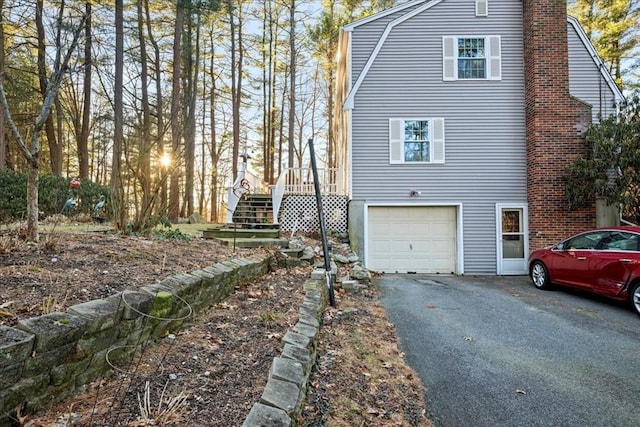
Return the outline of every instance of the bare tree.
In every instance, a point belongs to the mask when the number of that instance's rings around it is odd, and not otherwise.
[[[0,80],[4,80],[5,62],[5,45],[4,22],[4,16],[2,12],[4,9],[4,0],[0,0]],[[4,109],[0,109],[0,169],[5,168],[7,164],[7,141],[5,137],[5,133],[6,129],[5,126]]]
[[[37,0],[35,9],[36,17],[35,21],[37,32],[37,51],[38,73],[39,85],[43,100],[47,95],[47,85],[49,80],[47,75],[45,32],[43,17],[43,0]],[[49,154],[52,173],[58,175],[62,175],[62,145],[56,134],[56,127],[54,123],[54,116],[48,114],[45,123],[45,128],[49,149]],[[56,46],[61,45],[62,25],[62,18],[64,15],[65,3],[63,0],[60,4],[56,28]],[[59,101],[56,94],[54,101],[55,110],[59,110]]]
[[[288,128],[288,167],[293,169],[294,165],[295,142],[294,137],[295,114],[296,102],[296,24],[295,20],[296,4],[296,0],[291,0],[290,7],[290,32],[289,37],[290,47],[290,54],[289,77],[290,81],[289,94],[289,105]]]
[[[92,9],[92,1],[87,1],[85,7],[85,13],[87,17],[87,21],[85,30],[84,63],[83,107],[82,118],[82,123],[80,133],[77,137],[77,145],[79,169],[79,175],[83,180],[89,177],[89,158],[88,148],[89,130],[91,109],[92,77],[92,23],[91,19]]]
[[[148,89],[148,62],[146,46],[144,16],[144,5],[142,0],[137,0],[136,8],[137,12],[137,32],[140,49],[141,116],[140,149],[137,165],[134,169],[135,176],[142,194],[139,208],[133,222],[133,231],[140,231],[146,227],[154,206],[155,197],[152,195],[151,180],[151,116]]]
[[[275,140],[277,124],[276,89],[276,72],[278,64],[278,60],[276,53],[278,46],[278,39],[279,21],[277,17],[279,14],[279,9],[275,8],[272,0],[270,0],[264,3],[262,22],[263,28],[261,43],[262,47],[262,59],[263,71],[262,75],[263,115],[263,172],[264,180],[271,184],[275,183]]]
[[[184,2],[181,0],[177,0],[176,5],[176,14],[174,30],[173,52],[171,116],[172,158],[172,162],[178,162],[182,135],[180,123],[181,89],[180,91],[182,34],[184,23]],[[177,222],[179,216],[180,202],[180,183],[179,179],[180,173],[180,169],[174,165],[170,179],[170,192],[169,199],[168,216],[171,221]]]
[[[78,24],[72,31],[71,40],[65,47],[60,43],[56,45],[55,58],[52,68],[52,72],[45,85],[44,99],[40,110],[34,122],[29,131],[31,140],[28,148],[13,118],[7,99],[3,80],[0,78],[0,100],[6,121],[18,145],[20,151],[28,164],[27,185],[27,239],[39,242],[38,217],[38,190],[41,146],[40,135],[50,114],[52,106],[60,88],[64,76],[67,71],[70,60],[75,51],[86,22],[87,17],[83,13]],[[64,2],[62,2],[60,8],[64,8]]]
[[[161,164],[158,170],[157,180],[159,183],[159,200],[157,213],[160,215],[167,215],[167,184],[166,180],[168,169],[168,165],[164,164],[166,162],[165,153],[166,148],[164,138],[166,132],[164,118],[164,105],[162,79],[161,54],[159,45],[153,34],[151,22],[151,15],[149,9],[149,0],[144,0],[144,4],[146,21],[147,37],[153,49],[153,62],[152,67],[155,71],[155,83],[157,130],[155,140],[156,142],[158,158]]]
[[[184,71],[185,89],[184,94],[186,99],[187,105],[184,121],[185,125],[184,137],[185,153],[185,194],[183,216],[190,216],[194,211],[194,189],[195,167],[196,113],[196,103],[198,91],[198,73],[200,65],[200,28],[202,11],[199,6],[191,5],[186,17],[186,36],[184,42]],[[195,37],[193,32],[195,26]]]
[[[236,7],[233,0],[227,0],[227,5],[229,21],[231,52],[231,92],[233,141],[232,150],[232,179],[235,180],[238,175],[238,165],[240,142],[240,125],[241,123],[240,110],[242,95],[243,72],[244,62],[243,31],[243,1],[239,0]]]

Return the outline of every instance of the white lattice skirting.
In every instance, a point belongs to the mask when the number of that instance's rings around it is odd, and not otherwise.
[[[320,232],[320,229],[316,199],[314,195],[287,195],[283,200],[279,216],[280,230],[291,232],[300,231],[309,233]],[[322,202],[326,226],[327,231],[343,233],[347,232],[347,196],[327,195],[322,197]]]

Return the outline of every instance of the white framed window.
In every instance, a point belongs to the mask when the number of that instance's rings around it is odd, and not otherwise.
[[[464,80],[501,80],[501,41],[500,36],[467,36],[463,37],[453,36],[445,36],[443,39],[443,80],[447,81]]]
[[[476,16],[484,16],[482,17],[488,16],[488,0],[476,0]]]
[[[417,118],[413,119],[403,118],[391,118],[389,121],[389,161],[391,164],[414,163],[444,163],[444,118]]]

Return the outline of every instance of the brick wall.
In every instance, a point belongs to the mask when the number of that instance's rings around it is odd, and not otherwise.
[[[569,212],[563,175],[570,162],[586,150],[581,134],[591,121],[591,107],[570,96],[569,85],[566,2],[561,0],[523,0],[525,68],[525,87],[528,194],[530,246],[532,250],[553,243],[570,234],[596,225],[595,202],[591,208]]]

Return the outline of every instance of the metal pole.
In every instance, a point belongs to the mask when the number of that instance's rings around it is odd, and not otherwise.
[[[320,225],[323,248],[325,269],[329,291],[330,306],[335,307],[335,298],[333,284],[333,279],[331,273],[330,257],[328,244],[327,240],[325,222],[320,187],[313,143],[313,137],[308,140],[314,184],[318,213],[318,217]]]

